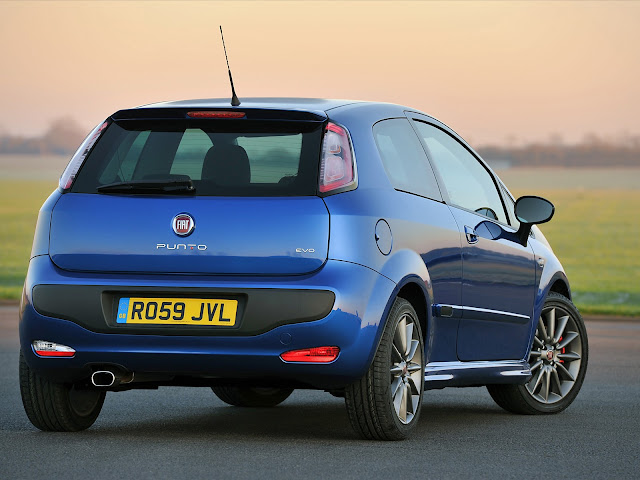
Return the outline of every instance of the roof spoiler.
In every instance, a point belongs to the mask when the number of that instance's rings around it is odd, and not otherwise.
[[[196,110],[199,112],[211,111],[212,112],[222,112],[229,111],[229,108],[202,108],[192,107],[190,108],[140,108],[121,110],[113,114],[111,118],[116,121],[125,120],[160,120],[164,119],[177,120],[189,120],[194,121],[194,118],[189,117],[188,113]],[[269,120],[290,121],[316,122],[321,123],[326,121],[327,117],[316,112],[311,112],[291,110],[265,109],[245,108],[235,108],[232,110],[245,112],[245,118],[227,119],[221,121]],[[195,118],[195,121],[220,121],[205,118],[201,120]]]

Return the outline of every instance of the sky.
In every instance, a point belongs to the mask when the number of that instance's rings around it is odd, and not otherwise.
[[[87,130],[119,109],[165,100],[225,97],[231,95],[218,25],[223,25],[231,67],[238,97],[279,96],[337,98],[393,102],[419,109],[442,120],[475,145],[547,141],[553,136],[567,143],[579,142],[589,132],[611,138],[640,133],[640,2],[368,2],[364,1],[286,2],[125,2],[1,1],[0,10],[0,133],[40,135],[54,118],[70,116]]]

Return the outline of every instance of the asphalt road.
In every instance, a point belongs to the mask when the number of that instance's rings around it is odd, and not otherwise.
[[[640,478],[640,323],[592,321],[587,324],[590,342],[590,365],[582,391],[572,406],[556,416],[521,416],[505,413],[495,405],[484,388],[448,389],[426,393],[420,424],[412,439],[402,442],[368,442],[357,439],[350,428],[342,400],[321,392],[297,391],[280,406],[273,409],[240,409],[223,405],[208,388],[164,388],[154,391],[133,391],[108,394],[101,416],[92,428],[82,433],[43,433],[32,427],[23,411],[18,388],[17,308],[0,306],[0,479],[39,478],[191,478],[259,478],[290,479],[363,478],[405,479],[430,478]]]

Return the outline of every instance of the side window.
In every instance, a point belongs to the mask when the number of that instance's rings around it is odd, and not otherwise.
[[[461,144],[451,136],[438,128],[420,121],[415,121],[416,126],[427,146],[434,164],[442,179],[450,200],[452,204],[483,215],[506,224],[507,220],[502,202],[492,177],[482,164]]]
[[[373,128],[374,137],[388,177],[394,188],[406,192],[441,201],[442,199],[435,177],[428,159],[420,142],[407,119],[390,119],[376,123]]]

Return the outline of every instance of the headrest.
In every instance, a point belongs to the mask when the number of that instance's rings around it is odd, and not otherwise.
[[[213,145],[208,151],[204,159],[201,177],[202,180],[213,180],[217,185],[226,186],[243,186],[249,184],[251,176],[249,159],[245,150],[241,146],[235,145],[222,145]]]

